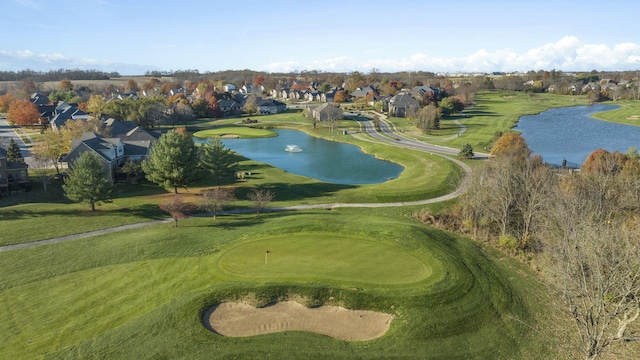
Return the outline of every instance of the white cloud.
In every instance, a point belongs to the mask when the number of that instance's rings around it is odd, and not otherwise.
[[[296,69],[308,69],[342,71],[368,71],[374,67],[378,68],[382,71],[415,71],[419,70],[441,72],[476,71],[481,72],[508,71],[548,70],[555,69],[567,71],[590,70],[635,70],[640,68],[640,45],[628,42],[611,46],[604,44],[584,44],[578,38],[571,36],[565,36],[556,42],[543,45],[529,50],[523,53],[518,53],[509,49],[502,49],[490,52],[484,49],[480,49],[466,56],[448,58],[431,56],[423,53],[418,53],[405,58],[397,59],[390,58],[386,59],[368,60],[363,62],[351,57],[344,57],[322,60],[316,60],[309,63],[288,62],[284,63],[272,63],[266,66],[264,70],[275,72],[280,71],[290,71]]]
[[[59,53],[36,53],[30,50],[10,51],[0,50],[0,69],[8,71],[18,71],[28,69],[36,71],[44,71],[62,69],[73,69],[98,70],[108,72],[117,72],[128,75],[137,75],[145,73],[148,70],[157,70],[156,66],[148,66],[136,64],[129,64],[113,62],[108,60],[101,60],[90,58],[72,58]]]
[[[297,70],[312,70],[346,72],[355,71],[369,72],[373,67],[385,72],[403,71],[474,72],[548,70],[554,69],[566,71],[615,70],[640,70],[640,44],[628,42],[616,44],[587,44],[572,36],[565,36],[555,42],[546,44],[523,52],[517,52],[511,49],[502,49],[491,51],[484,49],[478,49],[465,56],[451,57],[435,56],[426,52],[422,52],[401,58],[392,58],[392,52],[386,58],[374,58],[372,54],[363,55],[363,53],[306,61],[285,61],[273,62],[260,66],[245,64],[237,64],[238,67],[248,68],[270,72],[287,72]],[[125,74],[141,74],[148,70],[157,70],[158,66],[119,63],[104,59],[70,57],[60,53],[37,53],[31,50],[13,51],[0,51],[0,69],[17,71],[27,69],[42,71],[64,68],[95,69],[109,72],[116,71]],[[173,69],[185,68],[186,64],[172,64]],[[199,69],[205,71],[215,71],[223,69]]]

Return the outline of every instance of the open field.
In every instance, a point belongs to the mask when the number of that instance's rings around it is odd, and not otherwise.
[[[139,85],[149,82],[152,77],[140,76],[124,76],[120,77],[103,80],[73,80],[72,83],[76,89],[84,86],[90,89],[102,89],[110,84],[117,88],[121,86],[126,86],[129,80],[134,80]],[[21,88],[22,81],[0,81],[0,93],[8,91],[13,91]],[[38,87],[41,91],[47,92],[59,89],[60,81],[48,81],[46,82],[37,83]],[[158,79],[162,82],[171,82],[175,80],[171,77],[162,77]]]
[[[47,358],[264,358],[465,358],[556,358],[554,339],[530,330],[547,326],[554,312],[541,313],[550,304],[544,289],[523,266],[465,239],[434,230],[405,218],[402,211],[345,209],[265,214],[261,219],[249,214],[181,221],[179,229],[164,225],[45,246],[0,253],[0,270],[3,274],[0,286],[0,354],[8,358],[33,358],[47,354]],[[259,306],[296,296],[308,299],[312,305],[337,305],[352,309],[373,310],[395,315],[388,334],[376,340],[352,343],[306,332],[285,332],[245,338],[227,338],[204,329],[200,319],[203,309],[225,300],[252,299],[252,303]],[[268,264],[263,264],[266,246],[271,252]],[[331,269],[339,263],[344,272]]]

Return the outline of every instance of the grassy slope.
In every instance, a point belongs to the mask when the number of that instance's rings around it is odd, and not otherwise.
[[[488,249],[484,251],[472,242],[404,220],[402,211],[343,209],[329,212],[322,210],[304,212],[267,214],[261,220],[249,215],[183,221],[177,230],[167,225],[41,247],[0,253],[0,320],[0,353],[11,358],[32,358],[47,353],[50,357],[105,358],[176,358],[255,358],[271,356],[277,358],[418,358],[506,357],[515,358],[548,358],[552,342],[531,332],[527,326],[543,326],[537,313],[547,304],[536,296],[542,290],[525,269],[508,259],[492,260],[500,256]],[[224,299],[230,299],[252,291],[264,304],[288,293],[304,294],[320,301],[360,309],[371,309],[393,313],[396,317],[388,334],[376,341],[350,343],[308,333],[281,333],[248,338],[227,338],[208,332],[199,322],[202,309]],[[275,233],[284,239],[321,242],[329,233],[334,239],[342,238],[345,243],[324,249],[326,258],[333,252],[347,261],[357,261],[358,271],[337,276],[318,270],[306,276],[296,271],[301,265],[289,267],[290,276],[251,278],[252,270],[231,274],[217,264],[234,249],[259,241],[276,239]],[[433,269],[428,278],[420,277],[411,282],[392,277],[384,284],[376,283],[373,269],[406,267],[406,254],[426,262]],[[358,252],[372,244],[389,248],[386,261],[375,256],[365,260]],[[297,251],[293,242],[280,241],[281,251]],[[349,252],[358,250],[350,260]]]

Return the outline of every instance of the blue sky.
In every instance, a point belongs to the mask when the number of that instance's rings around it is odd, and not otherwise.
[[[124,75],[142,74],[148,70],[197,69],[202,72],[241,69],[274,72],[299,70],[342,71],[421,71],[446,72],[555,70],[574,71],[640,69],[640,0],[622,0],[597,1],[589,0],[484,0],[433,1],[429,0],[368,0],[274,1],[117,0],[0,0],[0,70],[94,69],[119,72]]]

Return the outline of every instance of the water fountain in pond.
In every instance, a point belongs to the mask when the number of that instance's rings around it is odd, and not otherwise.
[[[297,145],[287,145],[285,149],[284,150],[288,152],[302,152],[302,149]]]

